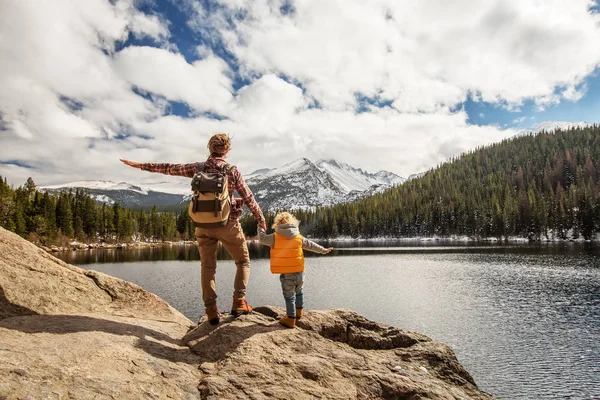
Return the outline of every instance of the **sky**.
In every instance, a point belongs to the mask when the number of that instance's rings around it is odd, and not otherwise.
[[[143,162],[188,163],[206,159],[208,137],[220,131],[232,136],[232,149],[227,159],[247,175],[256,169],[277,167],[302,157],[312,160],[333,159],[373,173],[384,169],[405,177],[428,169],[464,152],[514,136],[519,130],[542,121],[600,122],[600,5],[591,0],[368,0],[85,0],[7,0],[0,3],[0,175],[17,187],[31,177],[40,186],[80,180],[112,180],[139,184],[174,179],[133,169],[119,162],[119,158]]]

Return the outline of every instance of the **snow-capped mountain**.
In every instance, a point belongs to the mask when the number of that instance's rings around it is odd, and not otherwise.
[[[189,188],[183,188],[175,182],[161,182],[139,185],[135,185],[123,182],[103,181],[76,181],[65,184],[46,186],[42,187],[47,190],[57,190],[67,188],[82,188],[91,190],[108,191],[131,191],[146,195],[150,192],[159,192],[175,194],[186,194],[190,191]]]
[[[310,160],[303,158],[261,174],[252,173],[246,181],[253,192],[256,199],[263,209],[276,209],[307,208],[319,205],[330,205],[343,201],[346,192],[340,186],[328,173],[320,169]]]
[[[266,209],[280,209],[311,208],[317,206],[323,206],[352,201],[384,190],[390,187],[404,182],[404,178],[387,171],[380,171],[374,174],[353,167],[347,164],[339,163],[334,160],[321,160],[315,163],[305,158],[301,158],[276,169],[270,169],[264,172],[254,171],[246,180],[260,205]]]
[[[263,209],[303,209],[336,204],[351,201],[380,192],[392,186],[403,183],[405,179],[387,171],[380,171],[373,174],[333,160],[322,160],[315,163],[303,157],[278,168],[265,168],[243,176]],[[110,204],[118,202],[125,207],[178,206],[192,198],[189,184],[178,181],[136,185],[123,182],[101,181],[81,181],[43,187],[39,189],[50,192],[57,192],[72,189],[83,189],[99,202]]]
[[[86,191],[94,200],[100,203],[113,204],[118,201],[122,206],[132,208],[171,205],[176,205],[181,203],[185,195],[190,193],[189,185],[172,182],[162,182],[139,185],[135,185],[123,182],[103,181],[78,181],[57,185],[45,186],[38,188],[42,191],[46,191],[50,193],[56,193],[63,191],[82,189]]]
[[[250,174],[245,175],[244,178],[246,180],[250,179],[257,176],[265,174],[272,170],[274,170],[270,168],[265,168],[254,171]]]
[[[528,128],[519,131],[515,136],[525,136],[531,134],[535,134],[544,131],[548,132],[552,132],[558,129],[565,130],[572,128],[583,128],[592,125],[592,124],[584,121],[580,122],[556,121],[545,121],[534,124]]]
[[[374,174],[369,173],[359,168],[358,169],[343,163],[339,163],[334,160],[320,160],[315,164],[319,169],[331,175],[341,189],[346,192],[357,191],[364,191],[369,189],[374,185],[383,186],[387,187],[403,183],[405,179],[388,171],[380,171]]]

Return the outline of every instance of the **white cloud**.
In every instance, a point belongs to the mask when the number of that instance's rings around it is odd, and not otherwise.
[[[560,97],[558,94],[553,93],[535,98],[535,103],[539,111],[544,111],[550,106],[556,105],[560,103]]]
[[[130,20],[130,30],[135,36],[140,37],[149,36],[159,41],[164,41],[169,36],[169,32],[165,25],[160,20],[156,15],[150,16],[140,13],[133,13]]]
[[[573,102],[577,102],[579,100],[584,96],[587,91],[587,85],[584,84],[577,88],[573,85],[569,85],[568,87],[563,90],[562,95],[565,99]]]
[[[0,88],[0,113],[6,130],[1,133],[0,160],[20,160],[21,164],[31,165],[40,169],[28,172],[43,180],[85,171],[91,175],[103,170],[107,154],[95,160],[91,157],[90,142],[103,137],[110,131],[118,131],[121,126],[135,120],[161,115],[155,105],[132,93],[128,84],[112,67],[111,54],[117,41],[126,39],[132,29],[136,35],[147,35],[156,39],[166,38],[168,31],[158,18],[142,16],[133,6],[133,1],[118,1],[115,6],[104,0],[90,0],[85,2],[59,0],[51,2],[36,2],[20,1],[0,3]],[[2,174],[8,169],[15,174],[15,168],[2,166]],[[26,170],[19,168],[16,173],[21,175]],[[17,183],[24,176],[14,176]]]
[[[470,94],[474,101],[488,101],[517,112],[529,98],[542,108],[564,100],[577,101],[587,90],[583,81],[600,62],[600,25],[598,16],[587,13],[588,0],[518,1],[370,1],[295,1],[293,13],[283,15],[278,11],[283,2],[275,0],[224,0],[209,13],[197,1],[188,4],[190,23],[205,40],[190,45],[200,59],[190,63],[177,50],[168,23],[160,16],[143,14],[134,7],[135,0],[121,0],[113,4],[105,0],[33,2],[25,0],[0,3],[0,159],[34,167],[0,164],[0,174],[20,185],[30,174],[40,185],[87,179],[109,179],[136,182],[171,179],[124,167],[117,159],[126,158],[142,161],[192,162],[206,157],[206,140],[215,132],[228,132],[234,137],[231,159],[245,173],[261,167],[276,167],[299,157],[333,158],[374,172],[383,168],[404,175],[420,172],[462,152],[512,136],[514,132],[491,126],[470,126],[466,112],[457,106]],[[170,101],[186,102],[195,113],[192,118],[164,115]],[[131,46],[115,51],[128,36],[150,38],[157,47]],[[205,117],[207,111],[226,117],[222,121]],[[147,96],[137,96],[132,87],[146,92]],[[227,53],[227,61],[216,55]]]
[[[227,76],[227,64],[221,59],[211,55],[190,64],[179,54],[175,54],[163,49],[148,47],[136,47],[132,46],[124,49],[115,56],[115,71],[133,85],[150,92],[164,96],[170,100],[185,102],[199,111],[212,111],[227,114],[232,98],[231,80]]]
[[[294,15],[283,15],[279,10],[284,1],[249,0],[245,1],[222,1],[224,13],[244,15],[243,19],[232,19],[233,25],[222,15],[199,13],[195,26],[211,26],[219,32],[227,47],[241,62],[242,72],[250,76],[275,71],[298,80],[306,87],[308,94],[328,108],[343,109],[353,104],[357,92],[369,97],[378,96],[393,101],[395,107],[404,112],[423,111],[430,112],[441,106],[454,106],[463,100],[469,91],[490,102],[504,101],[519,106],[524,99],[552,96],[556,86],[579,84],[600,63],[599,17],[588,13],[589,0],[557,0],[550,2],[514,0],[491,2],[486,0],[445,2],[404,0],[364,2],[360,1],[308,1],[294,2]]]
[[[236,100],[237,109],[232,116],[236,121],[244,121],[257,133],[269,136],[276,136],[285,131],[292,128],[291,124],[294,117],[308,106],[300,88],[281,79],[271,74],[263,76],[251,84],[239,90]]]
[[[306,157],[310,159],[331,158],[375,172],[382,169],[390,170],[406,176],[417,171],[423,171],[465,151],[512,136],[516,132],[488,126],[472,126],[467,123],[467,114],[463,112],[452,113],[447,111],[431,114],[420,113],[410,114],[401,114],[390,108],[360,114],[350,111],[307,109],[297,110],[296,103],[290,102],[288,108],[276,111],[287,117],[283,125],[271,124],[267,119],[257,124],[252,113],[243,115],[237,120],[218,121],[202,119],[186,119],[171,116],[159,118],[138,128],[156,138],[151,143],[151,158],[139,148],[141,138],[131,138],[121,148],[121,155],[126,158],[168,162],[194,162],[206,156],[206,141],[215,132],[225,132],[233,135],[233,147],[230,157],[232,162],[236,163],[242,172],[247,173],[259,168],[280,166],[297,158]],[[268,106],[258,109],[268,115]],[[170,132],[169,136],[158,136],[162,132]],[[137,180],[144,174],[138,173]],[[274,93],[272,98],[278,98]]]

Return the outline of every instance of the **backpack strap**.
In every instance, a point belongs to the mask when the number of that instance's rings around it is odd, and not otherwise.
[[[226,174],[229,174],[232,170],[238,168],[234,165],[230,164],[225,164],[225,165],[221,167],[222,172]]]
[[[234,164],[225,163],[224,165],[220,167],[221,172],[225,174],[229,174],[232,170],[237,168]],[[205,172],[204,169],[206,165],[206,162],[198,162],[197,164],[199,172],[200,171]]]

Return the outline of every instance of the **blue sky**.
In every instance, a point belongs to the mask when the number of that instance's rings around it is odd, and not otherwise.
[[[579,101],[562,101],[541,108],[534,100],[524,100],[523,105],[513,110],[509,110],[502,105],[480,101],[474,101],[471,97],[461,105],[468,114],[470,123],[481,125],[496,125],[503,128],[512,128],[519,129],[526,128],[536,123],[546,121],[559,121],[600,123],[600,70],[597,70],[584,80],[585,92]]]
[[[510,109],[503,104],[493,103],[475,99],[470,95],[458,107],[464,109],[468,115],[468,121],[473,124],[480,125],[492,125],[505,128],[523,129],[541,121],[600,122],[600,69],[596,68],[594,72],[585,78],[579,86],[584,87],[583,96],[576,101],[561,101],[542,107],[533,100],[524,100],[523,105]],[[172,2],[163,1],[155,3],[148,3],[139,8],[143,11],[152,14],[158,14],[169,23],[171,36],[169,41],[174,44],[187,61],[191,63],[201,58],[196,51],[196,47],[200,44],[210,47],[212,51],[228,63],[234,73],[233,88],[239,88],[248,84],[248,80],[235,73],[237,66],[235,57],[224,49],[221,43],[208,35],[197,32],[190,28],[187,22],[190,8],[184,3],[176,5]],[[155,46],[160,48],[161,44],[149,38],[137,40],[130,34],[128,40],[123,43],[123,47],[134,45]],[[192,113],[185,103],[177,102],[171,102],[170,113],[187,117]],[[361,102],[379,106],[388,105],[392,102],[378,102],[372,98],[363,97]],[[207,1],[201,1],[206,10],[213,10],[216,6]],[[590,12],[600,12],[600,6],[596,4],[590,8]],[[288,2],[283,5],[287,7],[293,2]],[[280,75],[282,79],[288,79]]]
[[[244,172],[280,166],[299,158],[333,159],[373,172],[388,170],[403,176],[421,172],[463,152],[516,135],[517,131],[545,121],[600,122],[600,6],[587,0],[557,0],[551,4],[532,0],[447,2],[398,0],[362,1],[224,0],[116,0],[56,1],[49,4],[27,0],[0,4],[0,68],[0,174],[17,185],[31,175],[41,185],[77,180],[123,180],[142,183],[163,178],[122,168],[118,158],[162,162],[194,162],[206,157],[206,140],[215,132],[227,132],[235,139],[231,160]]]

